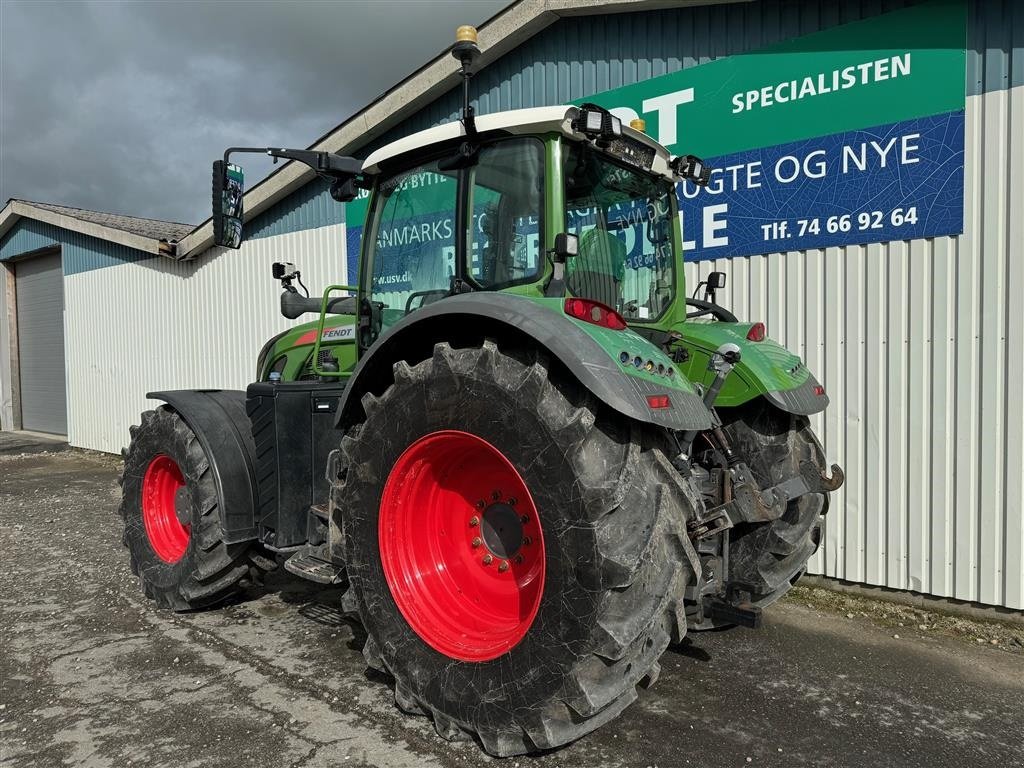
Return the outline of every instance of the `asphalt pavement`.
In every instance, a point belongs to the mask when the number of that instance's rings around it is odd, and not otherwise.
[[[0,448],[0,765],[11,768],[89,766],[317,768],[327,766],[589,766],[872,766],[972,767],[1024,765],[1024,655],[941,635],[873,626],[870,621],[787,601],[769,610],[763,629],[695,634],[662,657],[662,677],[618,720],[568,747],[539,756],[491,760],[475,744],[440,741],[425,718],[403,716],[394,706],[390,680],[366,671],[360,651],[361,632],[340,613],[340,592],[295,579],[281,569],[234,604],[190,615],[158,611],[146,602],[129,570],[116,514],[118,458],[78,451],[31,453]]]

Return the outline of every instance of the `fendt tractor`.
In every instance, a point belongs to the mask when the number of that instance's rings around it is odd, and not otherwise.
[[[741,322],[715,300],[726,276],[712,272],[702,298],[687,298],[676,184],[707,184],[710,172],[697,157],[672,155],[642,131],[592,103],[474,115],[468,85],[479,54],[473,29],[460,28],[452,53],[461,63],[464,102],[460,118],[391,143],[361,159],[308,150],[233,148],[214,164],[213,223],[216,243],[236,247],[243,241],[242,172],[230,155],[256,151],[313,167],[338,201],[368,200],[356,285],[334,285],[314,299],[304,293],[296,265],[274,264],[285,317],[319,317],[268,340],[256,362],[256,380],[245,391],[195,390],[148,393],[165,405],[143,414],[125,456],[121,513],[132,566],[147,596],[164,609],[185,610],[216,605],[279,563],[298,576],[339,587],[341,608],[363,625],[366,664],[393,677],[396,705],[405,712],[428,715],[444,739],[476,738],[489,754],[504,756],[559,747],[612,720],[659,676],[659,657],[690,630],[759,625],[762,611],[796,583],[819,544],[829,495],[844,479],[838,466],[828,467],[807,419],[829,403],[823,388],[798,357],[767,338],[763,323]]]

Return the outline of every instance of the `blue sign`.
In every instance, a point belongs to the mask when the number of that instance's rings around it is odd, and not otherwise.
[[[678,187],[683,224],[685,260],[696,261],[787,251],[958,234],[963,231],[964,159],[964,110],[731,154],[706,160],[714,170],[708,187],[699,188],[686,181]]]

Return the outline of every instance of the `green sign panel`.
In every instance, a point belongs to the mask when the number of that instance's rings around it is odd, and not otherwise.
[[[937,0],[857,22],[851,23],[749,53],[736,55],[579,100],[595,102],[612,110],[627,122],[636,116],[646,120],[648,133],[677,154],[690,153],[708,157],[963,109],[964,103],[966,14],[964,0]]]

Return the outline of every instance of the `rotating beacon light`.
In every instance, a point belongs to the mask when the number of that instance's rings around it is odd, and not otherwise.
[[[474,108],[470,105],[469,86],[469,81],[473,74],[473,68],[481,53],[478,44],[478,34],[476,28],[470,25],[462,25],[456,29],[456,40],[451,50],[451,55],[461,63],[460,71],[463,81],[463,108],[462,121],[469,136],[476,133]]]

